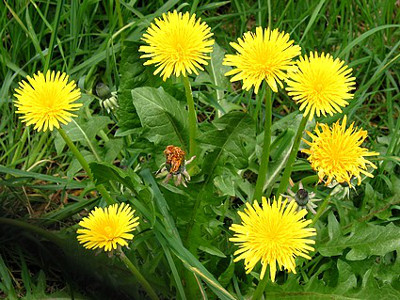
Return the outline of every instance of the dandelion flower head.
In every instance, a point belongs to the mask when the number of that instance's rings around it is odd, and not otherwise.
[[[237,54],[227,54],[224,59],[223,65],[234,67],[224,75],[228,76],[233,75],[231,82],[243,80],[243,89],[248,90],[254,86],[256,95],[264,79],[274,92],[278,91],[278,85],[282,88],[282,80],[287,79],[287,72],[294,69],[292,59],[300,54],[301,48],[297,45],[293,45],[293,41],[287,33],[278,31],[277,29],[272,30],[268,28],[257,27],[255,33],[251,32],[246,32],[242,38],[238,38],[237,43],[233,42],[230,45],[236,50]]]
[[[291,272],[296,273],[295,266],[296,268],[295,257],[300,256],[310,260],[311,258],[307,252],[315,250],[309,244],[315,244],[314,240],[308,238],[316,235],[315,229],[305,227],[312,222],[303,218],[308,212],[304,209],[298,211],[298,207],[295,201],[290,202],[284,201],[280,198],[272,202],[263,197],[262,202],[262,207],[256,200],[252,205],[247,202],[244,212],[238,212],[241,218],[241,224],[233,224],[230,229],[235,232],[234,236],[229,240],[239,245],[239,249],[233,254],[237,256],[234,261],[244,260],[246,273],[250,273],[260,260],[262,266],[260,276],[261,280],[264,276],[268,265],[270,266],[270,277],[272,281],[275,281],[277,267],[280,269],[284,268]]]
[[[329,54],[320,54],[311,52],[309,56],[301,57],[297,64],[298,70],[291,73],[288,80],[286,89],[295,102],[301,105],[299,108],[305,116],[309,115],[309,120],[312,120],[315,115],[319,117],[321,114],[325,116],[328,114],[332,115],[337,112],[342,112],[341,107],[347,106],[349,102],[347,100],[354,98],[351,92],[355,87],[355,77],[351,76],[352,69],[347,67],[344,61],[337,58],[335,59]]]
[[[128,241],[133,239],[133,234],[130,233],[140,224],[137,221],[139,217],[134,217],[134,212],[129,205],[124,203],[120,204],[114,204],[104,208],[97,207],[78,224],[83,228],[77,229],[78,241],[87,249],[94,249],[99,248],[105,251],[109,251],[117,249],[117,246],[128,246]]]
[[[140,47],[138,51],[146,53],[140,57],[148,59],[143,65],[150,65],[154,64],[156,66],[155,75],[160,73],[164,81],[173,74],[178,77],[181,75],[186,76],[193,73],[198,74],[198,69],[203,70],[202,65],[208,65],[206,60],[210,58],[208,54],[212,52],[212,47],[215,41],[209,38],[213,35],[210,28],[205,22],[201,22],[201,18],[197,19],[195,14],[191,15],[187,12],[184,14],[175,10],[162,15],[162,18],[155,19],[141,39],[147,44]]]
[[[331,127],[325,124],[317,124],[315,130],[315,134],[307,131],[307,134],[311,137],[311,141],[303,140],[311,147],[301,151],[309,155],[308,159],[312,167],[318,174],[320,181],[326,180],[326,186],[334,180],[339,183],[346,183],[351,187],[351,180],[353,176],[358,179],[358,184],[361,184],[361,173],[368,177],[374,176],[366,170],[368,166],[375,168],[377,167],[364,157],[379,155],[377,152],[369,152],[368,149],[360,147],[367,137],[367,131],[355,128],[353,123],[346,129],[347,117],[345,116],[342,122],[338,121]]]

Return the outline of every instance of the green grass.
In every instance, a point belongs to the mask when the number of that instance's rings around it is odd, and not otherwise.
[[[144,296],[143,292],[117,262],[103,257],[97,260],[75,244],[74,231],[84,211],[104,202],[97,194],[76,160],[56,133],[38,133],[19,121],[13,105],[13,92],[21,79],[40,70],[53,69],[67,72],[82,90],[84,107],[76,121],[87,135],[87,139],[71,123],[66,129],[89,161],[113,163],[125,171],[125,175],[98,163],[98,180],[103,179],[114,198],[138,203],[135,209],[149,221],[135,237],[133,250],[128,255],[164,297],[190,298],[194,290],[199,291],[196,279],[201,282],[201,289],[212,299],[224,290],[212,285],[217,279],[229,293],[240,299],[254,290],[252,275],[244,276],[242,264],[232,264],[231,257],[234,249],[227,241],[230,235],[227,224],[238,221],[235,214],[238,206],[247,199],[248,190],[258,169],[255,150],[248,158],[248,165],[235,175],[220,167],[229,161],[229,138],[215,165],[213,153],[206,155],[200,168],[213,170],[212,175],[195,176],[190,189],[178,189],[173,186],[155,185],[154,180],[144,169],[156,172],[162,160],[163,141],[155,145],[143,136],[137,114],[125,115],[133,110],[130,90],[142,86],[163,86],[164,90],[179,100],[184,98],[184,90],[180,80],[163,82],[142,65],[137,53],[141,35],[153,19],[172,9],[194,12],[211,27],[221,52],[234,52],[230,44],[245,32],[259,26],[271,26],[288,32],[305,54],[311,51],[328,52],[347,61],[357,79],[357,88],[354,99],[344,111],[352,121],[369,132],[369,138],[365,146],[381,153],[373,161],[379,165],[374,178],[350,192],[351,200],[339,193],[331,202],[331,209],[339,221],[340,231],[333,219],[325,214],[319,224],[320,234],[332,243],[346,241],[348,232],[360,232],[368,240],[368,229],[377,234],[385,234],[384,225],[399,227],[400,195],[400,21],[399,4],[395,0],[335,1],[184,1],[55,0],[51,1],[2,1],[0,5],[0,217],[18,219],[55,232],[67,240],[62,252],[66,263],[54,263],[58,258],[46,249],[46,242],[35,234],[13,228],[11,237],[7,228],[0,226],[0,298],[8,294],[10,299],[19,295],[30,299],[44,297],[55,292],[68,297],[74,292],[76,299],[94,297],[100,299],[119,289],[121,299]],[[400,293],[398,252],[373,252],[364,260],[346,259],[347,249],[339,253],[327,252],[304,264],[298,277],[281,274],[277,282],[296,285],[298,280],[310,290],[324,294],[350,295],[362,299],[365,291],[357,290],[350,281],[363,282],[367,287],[381,286],[383,294]],[[219,119],[221,126],[231,126],[236,119],[221,120],[222,111],[242,109],[256,122],[257,135],[262,134],[263,118],[256,117],[265,109],[254,95],[229,84],[217,74],[210,83],[198,80],[193,85],[197,113],[205,132],[212,129],[211,121]],[[272,132],[275,137],[282,126],[289,132],[281,139],[290,139],[291,128],[284,117],[298,109],[296,105],[284,92],[274,97],[273,122],[279,124]],[[119,90],[120,112],[110,116],[100,106],[95,90],[97,82],[104,82],[113,90]],[[298,159],[294,166],[293,180],[313,177],[314,173],[304,159]],[[204,197],[211,201],[199,205],[205,212],[191,218],[194,200]],[[194,225],[194,243],[186,246],[187,223]],[[267,285],[271,298],[291,289]],[[322,199],[329,191],[314,186],[311,181],[308,185]],[[112,171],[115,177],[111,183],[101,175]],[[236,176],[240,173],[250,177],[243,185]],[[327,281],[326,289],[318,284],[316,274]],[[331,123],[344,114],[318,120]],[[199,249],[203,235],[212,241]],[[82,275],[73,280],[77,266],[82,267]],[[396,234],[391,226],[386,233],[389,240]],[[324,231],[324,227],[334,228],[333,238]],[[376,282],[365,274],[367,269],[377,278]],[[268,191],[273,192],[276,187],[272,178]],[[274,160],[280,151],[272,149],[271,156]],[[216,73],[211,64],[206,69],[209,74]],[[185,275],[187,266],[196,278]],[[138,189],[140,178],[148,185]],[[177,231],[178,238],[167,234]],[[228,186],[225,177],[235,183]],[[107,282],[97,293],[96,287]],[[317,240],[328,248],[325,240]],[[46,256],[53,257],[45,264]],[[195,220],[201,223],[197,228]]]

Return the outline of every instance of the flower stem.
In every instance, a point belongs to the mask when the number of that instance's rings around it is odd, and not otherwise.
[[[191,86],[189,80],[187,76],[182,76],[183,83],[185,88],[185,92],[187,100],[188,105],[189,119],[189,157],[196,155],[196,140],[197,122],[197,118],[195,109],[194,105],[194,101],[192,93]]]
[[[262,280],[260,280],[256,289],[253,295],[252,300],[257,300],[261,298],[264,292],[268,281],[269,276],[268,267],[267,269]]]
[[[59,128],[58,131],[70,149],[78,160],[82,167],[86,172],[87,173],[89,178],[95,183],[94,178],[88,163],[76,146],[74,144],[65,131],[61,128]],[[99,191],[107,203],[108,204],[112,204],[116,203],[102,184],[98,185],[96,185],[97,190]]]
[[[315,224],[318,220],[325,210],[328,204],[331,197],[330,193],[324,200],[322,204],[319,206],[316,214],[312,220],[311,226]]]
[[[99,184],[101,185],[96,185],[96,188],[100,193],[103,197],[107,203],[109,205],[117,203],[110,195],[107,190],[104,186],[103,184]]]
[[[80,126],[73,118],[71,121],[79,130],[82,134],[91,151],[95,157],[96,160],[100,162],[101,161],[100,157],[95,149],[94,145],[93,144],[90,140],[85,132]]]
[[[61,128],[59,128],[58,131],[70,149],[78,160],[82,167],[86,172],[88,176],[91,180],[93,180],[93,176],[90,168],[89,165],[83,156],[74,144],[65,131]]]
[[[293,165],[295,161],[300,144],[302,135],[304,130],[307,123],[307,116],[303,116],[297,131],[292,149],[291,150],[287,164],[285,169],[279,186],[276,195],[278,197],[283,193],[285,192],[292,171]]]
[[[266,179],[268,168],[270,151],[271,139],[272,112],[271,88],[266,87],[265,106],[266,112],[265,116],[264,131],[264,137],[260,168],[258,174],[253,200],[260,200],[262,196]]]
[[[145,290],[150,298],[150,299],[155,300],[159,300],[158,296],[157,295],[149,283],[142,275],[139,271],[124,253],[122,250],[119,252],[119,256],[125,265],[131,272],[139,282]]]

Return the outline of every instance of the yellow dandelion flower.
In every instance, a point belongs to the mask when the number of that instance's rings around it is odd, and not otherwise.
[[[228,76],[235,75],[231,78],[231,82],[243,80],[243,89],[248,90],[254,85],[256,95],[260,86],[264,79],[274,92],[278,92],[277,84],[282,88],[282,80],[287,79],[287,72],[293,69],[292,59],[300,54],[301,49],[298,45],[293,45],[293,40],[290,40],[289,34],[276,30],[264,29],[261,27],[256,27],[256,33],[250,32],[245,33],[243,38],[238,38],[238,43],[229,43],[237,51],[236,55],[228,54],[224,57],[223,65],[235,67],[224,75]]]
[[[201,22],[200,18],[196,20],[196,14],[191,15],[187,12],[184,14],[175,10],[162,15],[162,18],[155,19],[141,39],[148,44],[140,47],[138,51],[146,53],[140,57],[149,59],[143,65],[148,65],[155,64],[157,68],[154,73],[156,76],[159,72],[164,81],[173,74],[178,77],[182,74],[184,77],[188,73],[193,73],[198,74],[198,69],[203,70],[202,65],[208,65],[206,59],[210,59],[208,54],[212,52],[212,47],[215,41],[209,38],[213,35],[210,28],[205,22]]]
[[[367,131],[354,128],[354,122],[346,129],[347,116],[345,116],[341,125],[338,120],[331,128],[325,124],[317,124],[315,130],[315,135],[307,131],[307,134],[312,138],[311,142],[303,139],[311,148],[301,151],[310,155],[308,158],[312,167],[318,174],[320,181],[323,181],[327,176],[326,186],[334,180],[339,183],[347,183],[351,187],[351,180],[354,175],[358,180],[359,185],[361,182],[361,173],[369,177],[373,177],[373,175],[367,171],[367,165],[376,168],[374,164],[363,157],[379,155],[377,152],[369,152],[367,148],[362,148],[361,145],[367,137]]]
[[[34,77],[27,76],[27,82],[23,80],[19,83],[19,88],[15,89],[14,96],[18,99],[14,102],[17,109],[16,113],[24,115],[20,118],[28,125],[35,124],[34,129],[39,131],[48,129],[52,131],[54,127],[59,128],[61,123],[66,124],[71,121],[71,117],[75,116],[70,112],[77,110],[82,104],[74,102],[80,98],[81,94],[74,81],[67,82],[69,77],[67,74],[53,71],[47,71],[46,75],[40,72],[32,76]]]
[[[127,240],[133,239],[133,234],[129,233],[134,230],[139,223],[137,221],[139,217],[134,217],[134,212],[129,205],[124,203],[120,204],[116,204],[103,208],[96,207],[92,212],[78,224],[85,229],[77,229],[78,236],[78,240],[85,248],[90,249],[102,248],[106,251],[116,250],[118,245],[123,246],[127,246],[128,244]]]
[[[312,120],[315,114],[319,117],[322,113],[325,117],[327,113],[332,115],[336,112],[342,112],[341,107],[348,105],[348,101],[354,97],[351,92],[355,87],[355,77],[351,77],[352,69],[347,67],[344,61],[337,58],[335,59],[329,54],[322,53],[320,57],[317,52],[313,53],[311,52],[309,57],[301,57],[297,64],[298,70],[292,73],[287,81],[287,87],[288,95],[292,97],[300,106],[300,111],[304,111],[304,115],[309,116],[309,120]]]
[[[307,253],[315,249],[308,244],[315,244],[314,240],[308,239],[308,237],[315,236],[316,232],[314,228],[306,228],[307,225],[311,223],[311,220],[305,220],[304,217],[308,212],[304,209],[298,211],[298,207],[295,201],[290,202],[287,206],[287,200],[283,201],[281,197],[272,203],[264,197],[262,198],[262,208],[256,200],[252,205],[246,202],[246,207],[243,212],[238,212],[242,220],[242,224],[233,224],[230,229],[235,232],[234,237],[230,238],[230,241],[237,243],[240,248],[233,254],[237,256],[234,261],[238,261],[244,258],[246,273],[250,273],[257,263],[261,261],[262,267],[260,277],[263,280],[268,264],[270,267],[270,276],[272,281],[275,281],[276,272],[278,263],[279,269],[285,268],[290,272],[296,273],[295,266],[296,268],[295,257],[300,256],[310,260],[312,258]]]

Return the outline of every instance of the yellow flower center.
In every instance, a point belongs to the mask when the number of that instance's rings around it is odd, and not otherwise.
[[[177,62],[181,62],[187,60],[187,48],[183,46],[179,43],[178,43],[173,50],[172,52],[171,50],[171,57],[173,61]]]
[[[274,70],[274,66],[275,67],[271,62],[267,61],[268,62],[265,62],[259,66],[256,67],[255,70],[262,74],[265,78],[266,77],[272,74]]]
[[[322,95],[325,89],[325,85],[320,82],[319,82],[315,84],[315,88],[314,89],[317,95],[320,96],[321,93]]]
[[[278,247],[282,247],[280,246],[285,245],[285,241],[283,240],[283,236],[280,232],[281,228],[273,228],[275,227],[270,228],[264,227],[264,232],[260,233],[262,234],[256,237],[258,240],[259,238],[258,247],[264,247],[268,248],[272,250],[276,249]]]
[[[104,229],[105,233],[104,235],[106,240],[110,242],[111,242],[118,238],[118,234],[116,234],[115,227],[116,226],[105,226]]]
[[[112,228],[110,226],[106,226],[104,229],[107,235],[110,235],[111,233]]]

